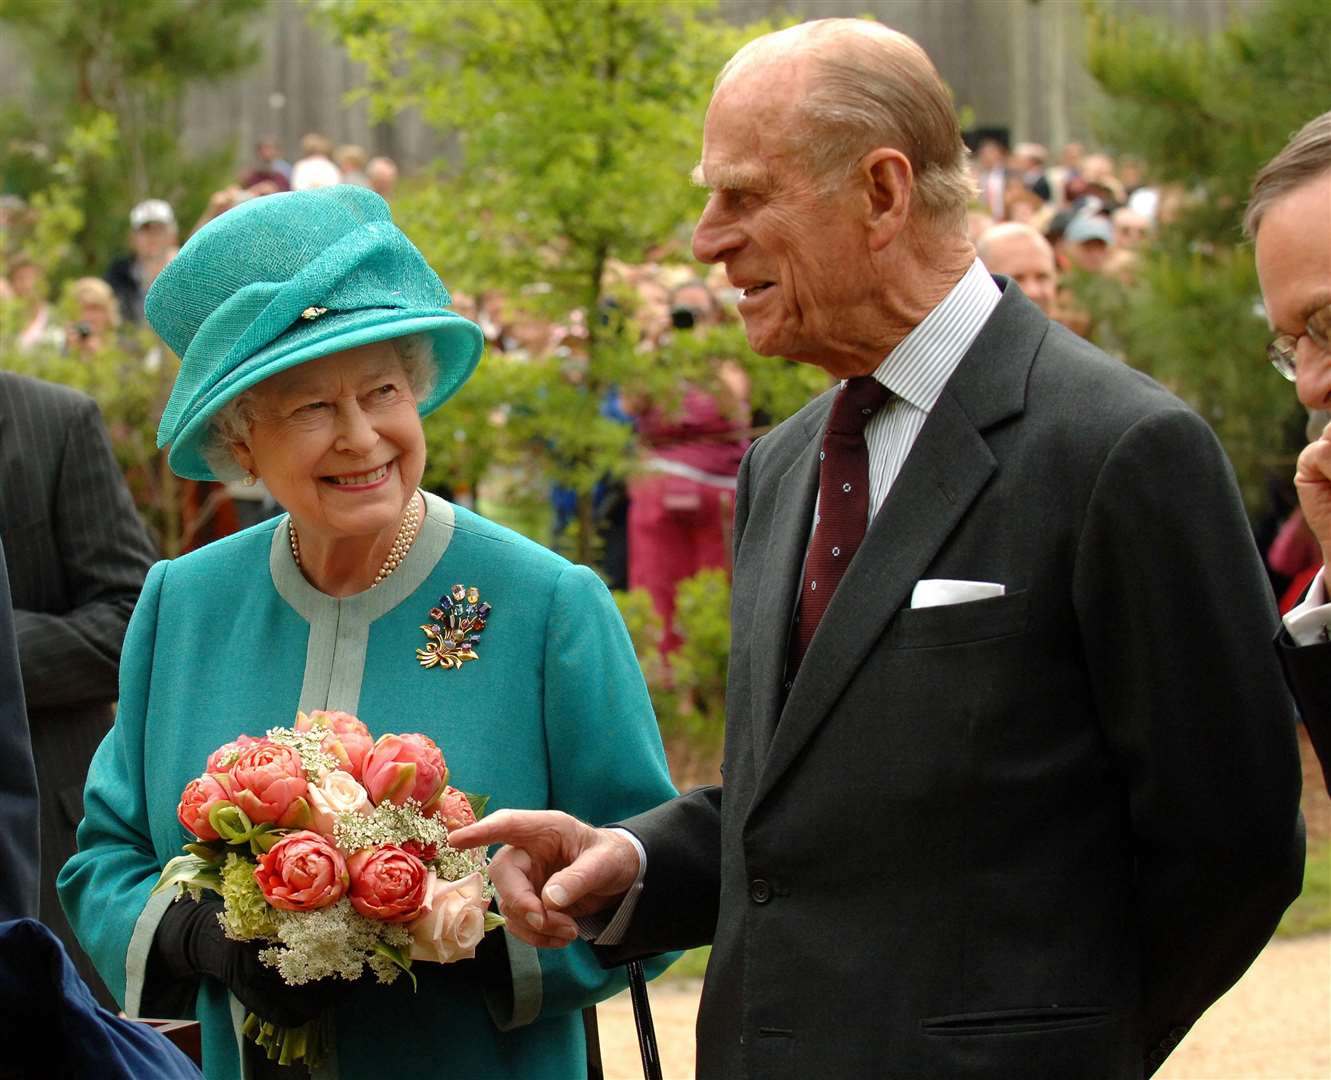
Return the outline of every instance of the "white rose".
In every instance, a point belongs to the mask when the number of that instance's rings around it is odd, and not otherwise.
[[[445,963],[474,957],[476,947],[483,937],[486,906],[481,875],[475,872],[457,881],[446,881],[431,872],[427,883],[426,898],[421,915],[406,927],[412,935],[411,958],[431,962]]]
[[[365,789],[351,774],[341,770],[331,770],[309,789],[309,803],[312,811],[313,827],[324,836],[331,838],[333,834],[333,827],[339,815],[350,813],[369,815],[373,808]]]

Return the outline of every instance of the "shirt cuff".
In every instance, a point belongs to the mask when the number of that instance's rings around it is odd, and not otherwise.
[[[643,885],[646,867],[646,853],[641,841],[630,830],[612,826],[610,831],[620,834],[631,842],[638,856],[638,871],[634,881],[613,915],[607,919],[604,912],[575,919],[580,937],[597,945],[612,946],[620,944],[635,911]]]
[[[1300,646],[1318,644],[1328,641],[1328,629],[1331,625],[1331,604],[1327,600],[1324,578],[1326,568],[1322,567],[1315,576],[1302,602],[1287,612],[1283,619],[1285,627],[1293,640]]]

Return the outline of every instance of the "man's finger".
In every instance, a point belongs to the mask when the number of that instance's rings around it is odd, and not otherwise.
[[[576,819],[557,811],[500,810],[475,824],[449,831],[448,845],[461,850],[501,843],[522,847],[533,839],[561,836],[578,825]]]
[[[1324,434],[1323,438],[1308,444],[1300,454],[1298,460],[1295,479],[1296,483],[1325,483],[1331,480],[1331,443]]]
[[[541,892],[541,899],[547,910],[562,910],[574,915],[588,914],[604,909],[612,898],[620,896],[630,888],[638,873],[638,859],[636,851],[628,841],[602,833],[596,844],[585,851],[569,866],[550,875]]]

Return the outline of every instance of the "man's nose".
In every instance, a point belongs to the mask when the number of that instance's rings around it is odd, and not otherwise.
[[[711,195],[695,227],[692,239],[692,248],[695,258],[704,263],[711,264],[722,261],[726,253],[734,248],[737,242],[733,225],[717,207],[716,195]]]

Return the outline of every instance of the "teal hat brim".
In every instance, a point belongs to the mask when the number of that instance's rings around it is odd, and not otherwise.
[[[207,392],[171,443],[167,461],[174,472],[185,479],[217,480],[202,454],[216,413],[239,395],[272,376],[300,364],[364,345],[420,333],[430,338],[437,376],[433,390],[417,407],[422,418],[435,410],[457,391],[477,367],[485,342],[480,327],[459,315],[443,310],[413,313],[397,308],[381,308],[347,313],[333,313],[300,326],[242,363]]]

